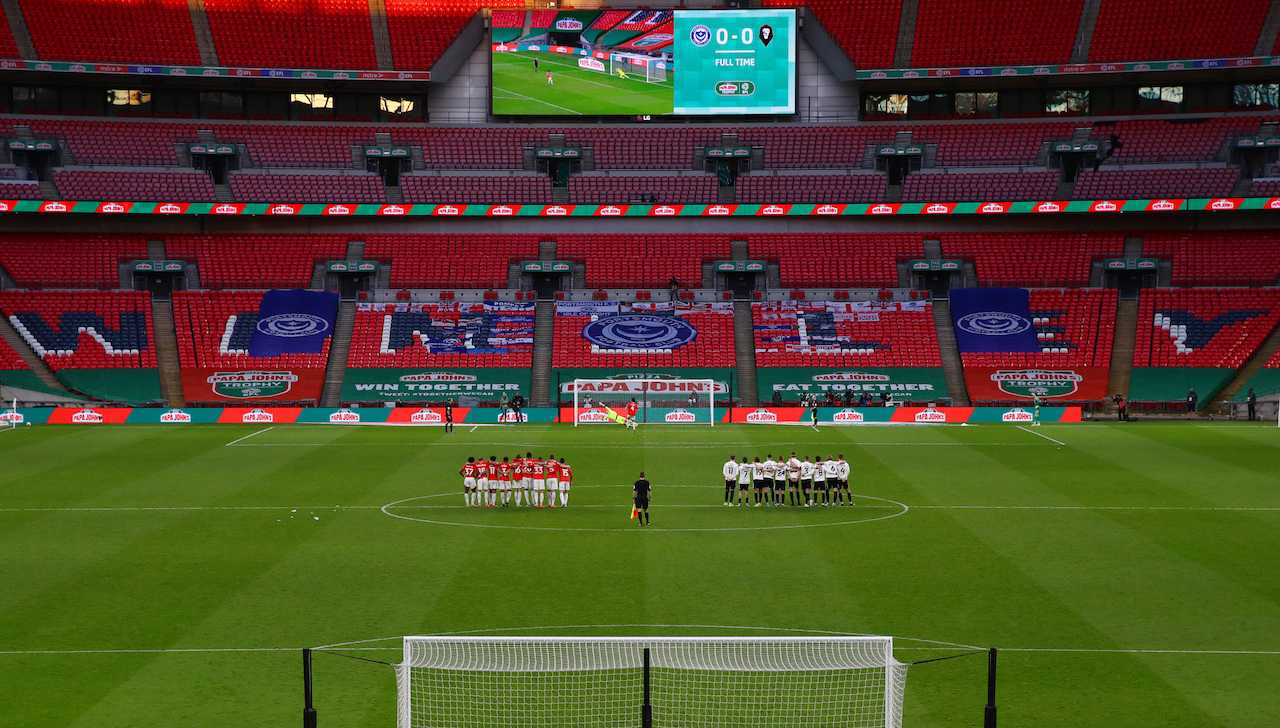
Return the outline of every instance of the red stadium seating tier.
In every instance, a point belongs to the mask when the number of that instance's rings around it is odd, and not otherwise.
[[[62,199],[78,200],[168,201],[172,202],[193,201],[213,201],[216,193],[212,179],[207,173],[194,170],[101,170],[67,169],[54,171],[53,179]]]
[[[153,368],[157,366],[151,324],[150,293],[128,291],[110,292],[64,291],[0,291],[0,310],[12,323],[15,318],[34,335],[46,350],[42,358],[53,370],[94,368]],[[62,331],[61,344],[54,341],[49,335],[35,330],[31,315],[35,316],[52,332]],[[85,321],[85,315],[94,318],[92,323]],[[79,329],[78,336],[71,328]]]
[[[849,175],[787,175],[783,176],[747,175],[738,177],[736,189],[737,201],[743,203],[796,202],[802,203],[817,202],[866,202],[881,201],[886,198],[887,178],[882,173]]]
[[[1031,289],[1030,294],[1030,310],[1044,351],[1037,353],[962,353],[962,361],[967,366],[1004,367],[1108,367],[1110,363],[1118,293],[1114,290],[1092,289]]]
[[[668,349],[599,349],[584,337],[583,330],[592,320],[592,316],[576,316],[557,313],[555,318],[553,367],[733,367],[735,363],[733,316],[731,304],[696,304],[691,307],[683,307],[674,314],[695,329],[698,335],[684,346]],[[634,308],[623,305],[623,313],[651,313],[641,308]],[[655,315],[668,315],[666,311]]]
[[[763,0],[764,7],[791,7],[807,5],[859,69],[889,68],[893,66],[901,12],[902,0]]]
[[[922,173],[914,173],[907,176],[903,186],[902,199],[914,201],[967,201],[1000,200],[1004,201],[1052,199],[1056,190],[1059,174],[1056,170],[1037,170],[1020,172]]]
[[[1238,368],[1254,353],[1280,321],[1280,288],[1188,289],[1143,290],[1140,301],[1137,335],[1133,363],[1135,367],[1201,367]]]
[[[1074,124],[1058,122],[1027,122],[1029,123],[937,124],[899,127],[905,131],[913,131],[912,142],[937,144],[937,161],[940,166],[973,166],[1003,164],[1035,164],[1044,145],[1049,140],[1070,138]],[[892,129],[884,128],[885,138],[892,138]]]
[[[574,203],[596,204],[605,203],[624,203],[637,201],[643,196],[654,195],[659,202],[698,203],[712,203],[718,200],[719,183],[715,175],[704,174],[695,176],[591,176],[575,175],[570,177],[568,187],[570,201]]]
[[[231,349],[223,350],[223,341],[230,339],[229,327],[234,328],[231,317],[252,316],[255,323],[263,291],[180,291],[173,294],[174,320],[181,367],[253,367],[276,366],[306,368],[322,368],[326,366],[330,339],[326,337],[322,354],[290,354],[268,357],[254,357]]]
[[[0,339],[0,371],[14,371],[27,369],[26,363],[18,353],[4,341]]]
[[[1114,132],[1124,145],[1115,153],[1113,160],[1124,162],[1159,163],[1210,160],[1215,159],[1233,134],[1256,133],[1264,120],[1277,120],[1277,117],[1246,116],[1232,116],[1215,118],[1180,120],[1154,120],[1140,119],[1124,121],[1094,123],[1093,138],[1104,139]]]
[[[146,241],[144,237],[124,236],[67,235],[38,233],[0,235],[0,264],[19,287],[56,287],[113,289],[119,287],[119,264],[132,259],[148,258]]]
[[[293,202],[340,202],[373,203],[385,201],[384,186],[380,175],[364,173],[326,174],[275,174],[252,172],[242,172],[229,175],[229,183],[234,199],[246,201]]]
[[[1068,62],[1077,32],[1084,0],[919,0],[911,62],[914,67],[977,66],[989,65],[1025,65]],[[1028,23],[1034,23],[1035,33],[1010,32],[1010,29],[1026,27]]]
[[[590,26],[592,29],[603,30],[609,29],[627,17],[633,11],[629,10],[604,10]]]
[[[558,258],[582,261],[586,264],[586,286],[593,288],[628,288],[665,287],[673,276],[685,288],[701,287],[703,261],[724,260],[730,258],[729,235],[682,235],[678,237],[642,235],[556,235]]]
[[[530,27],[534,29],[541,29],[550,28],[559,12],[558,10],[553,9],[551,10],[537,10],[533,11],[530,17]],[[523,14],[520,22],[523,23]]]
[[[1280,368],[1280,350],[1278,350],[1269,358],[1265,364],[1265,368]]]
[[[787,287],[888,287],[898,285],[897,261],[924,257],[922,238],[920,234],[882,234],[842,235],[834,234],[778,235],[750,235],[749,240],[749,256],[754,259],[762,258],[778,263],[781,283]]]
[[[58,119],[34,118],[7,120],[4,125],[5,131],[13,123],[29,125],[36,138],[56,138],[62,140],[76,164],[171,165],[179,164],[175,146],[184,142],[194,142],[197,138],[196,126],[188,123],[161,123],[138,121],[116,121],[93,119]]]
[[[756,361],[759,367],[831,367],[854,366],[883,367],[940,367],[941,363],[931,305],[927,301],[910,305],[911,310],[901,310],[897,304],[859,314],[850,310],[855,304],[839,304],[791,302],[752,303],[753,323],[755,327]],[[826,330],[799,326],[801,316],[831,317]]]
[[[546,175],[530,176],[461,176],[403,175],[400,179],[405,202],[517,204],[524,203],[546,203],[552,201],[552,187],[550,178]]]
[[[1252,56],[1270,4],[1267,0],[1237,0],[1209,5],[1202,0],[1104,0],[1101,4],[1089,51],[1089,60],[1095,62],[1170,59],[1189,59]]]
[[[7,22],[0,24],[0,58],[12,59],[16,59],[20,57],[12,32]]]
[[[537,259],[539,235],[415,235],[365,235],[365,257],[391,263],[390,284],[398,288],[506,288],[508,267],[513,261]]]
[[[388,352],[383,351],[384,336],[394,324],[394,319],[389,325],[385,318],[395,315],[397,306],[393,304],[364,304],[357,310],[348,360],[348,366],[360,368],[385,367],[439,367],[462,368],[483,367],[527,368],[532,366],[532,343],[510,346],[511,351],[501,353],[447,352],[433,352],[420,343]],[[468,304],[416,304],[413,308],[429,315],[434,320],[456,321],[458,317],[457,308]],[[533,311],[531,306],[527,318],[529,335],[532,336]],[[479,309],[482,304],[469,304]]]
[[[1171,197],[1176,198],[1222,196],[1229,195],[1240,175],[1239,169],[1235,167],[1215,168],[1102,169],[1098,171],[1084,170],[1080,172],[1073,190],[1073,198],[1078,199],[1121,199]]]
[[[43,199],[44,196],[37,181],[31,180],[0,180],[0,200],[34,200]]]
[[[466,24],[481,8],[504,9],[524,9],[525,0],[385,0],[388,28],[395,68],[406,70],[429,70]]]
[[[1208,231],[1189,233],[1150,232],[1145,234],[1143,252],[1146,256],[1171,259],[1172,265],[1172,284],[1176,286],[1237,285],[1276,285],[1280,280],[1280,231],[1265,231],[1216,232]]]
[[[374,69],[378,67],[374,49],[371,17],[367,0],[272,0],[267,3],[250,0],[205,0],[204,5],[220,62],[230,66],[262,66],[276,68]]]
[[[224,234],[213,236],[177,236],[166,239],[166,252],[169,258],[197,262],[201,286],[214,288],[290,288],[307,287],[310,283],[315,262],[346,258],[347,242],[352,236],[322,235],[249,235]]]
[[[1052,233],[948,233],[940,235],[943,258],[969,259],[974,262],[978,279],[982,286],[1088,286],[1093,261],[1100,258],[1117,257],[1123,254],[1124,236],[1120,234]]]
[[[199,65],[201,61],[187,0],[113,0],[109,2],[77,0],[20,0],[21,11],[39,59],[50,60],[187,65]],[[7,25],[3,34],[9,38]],[[17,53],[3,57],[17,58]]]
[[[526,15],[524,11],[504,10],[495,10],[491,16],[491,28],[523,28]]]
[[[1275,197],[1280,196],[1280,179],[1262,179],[1252,181],[1250,188],[1250,196]]]

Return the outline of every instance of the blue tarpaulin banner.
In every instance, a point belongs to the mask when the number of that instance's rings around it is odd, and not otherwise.
[[[326,338],[332,335],[338,303],[338,295],[334,293],[295,289],[268,291],[263,297],[259,307],[258,318],[250,340],[249,352],[251,356],[271,356],[289,353],[322,353]]]
[[[969,289],[951,289],[950,304],[959,351],[963,353],[982,352],[1039,352],[1041,347],[1037,338],[1029,308],[1029,291],[1021,288],[973,288]]]

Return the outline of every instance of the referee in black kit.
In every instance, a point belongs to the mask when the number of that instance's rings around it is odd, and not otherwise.
[[[448,433],[453,431],[454,427],[454,405],[453,401],[446,399],[444,406],[444,413],[445,421],[444,432]]]
[[[645,473],[642,471],[639,476],[633,487],[633,505],[637,512],[637,526],[644,527],[650,524],[649,510],[651,489],[651,484],[647,479]]]

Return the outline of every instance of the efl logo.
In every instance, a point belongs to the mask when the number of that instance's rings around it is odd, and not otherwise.
[[[187,412],[177,409],[171,409],[160,416],[160,423],[188,423],[192,422],[192,416]]]
[[[349,409],[343,408],[331,414],[328,419],[331,424],[357,424],[361,422],[361,416],[357,413]]]
[[[104,421],[103,415],[91,409],[84,409],[74,413],[71,419],[73,423],[80,424],[98,424]]]
[[[833,416],[833,420],[838,423],[862,423],[865,419],[864,415],[860,412],[850,409],[845,409],[838,412]]]
[[[757,409],[747,415],[746,420],[747,424],[774,424],[778,422],[778,417],[776,413],[763,409]]]
[[[917,413],[914,418],[915,422],[920,423],[945,423],[947,418],[945,413],[932,408],[929,408]]]
[[[696,417],[694,413],[684,409],[676,409],[666,414],[664,418],[665,422],[670,423],[691,423],[696,421]]]
[[[418,424],[438,424],[444,421],[441,413],[428,409],[422,409],[412,414],[410,418],[411,423]]]

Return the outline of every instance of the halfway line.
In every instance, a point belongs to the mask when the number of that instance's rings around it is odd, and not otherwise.
[[[274,429],[274,425],[269,427],[259,430],[227,443],[224,447],[230,447],[255,436],[269,431]]]
[[[1062,446],[1066,446],[1066,443],[1023,426],[1018,426],[1017,429],[1018,429]]]

